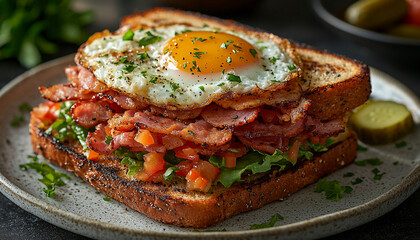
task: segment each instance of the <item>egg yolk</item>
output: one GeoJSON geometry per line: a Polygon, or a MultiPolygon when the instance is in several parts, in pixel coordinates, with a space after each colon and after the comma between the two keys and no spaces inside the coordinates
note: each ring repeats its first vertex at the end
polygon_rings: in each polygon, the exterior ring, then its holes
{"type": "Polygon", "coordinates": [[[179,70],[194,74],[205,74],[218,73],[256,63],[259,59],[257,50],[249,43],[243,39],[234,35],[221,32],[199,31],[192,31],[179,34],[174,37],[167,42],[162,49],[162,53],[169,65],[179,70]]]}

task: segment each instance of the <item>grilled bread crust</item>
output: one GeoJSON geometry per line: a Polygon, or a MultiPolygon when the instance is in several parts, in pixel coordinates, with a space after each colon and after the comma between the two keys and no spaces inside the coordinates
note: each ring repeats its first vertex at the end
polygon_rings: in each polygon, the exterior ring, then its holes
{"type": "Polygon", "coordinates": [[[169,184],[156,183],[133,180],[127,177],[125,168],[120,164],[120,160],[114,156],[100,156],[99,160],[88,160],[83,154],[79,145],[74,143],[64,143],[57,140],[39,127],[43,124],[32,114],[30,124],[30,132],[32,145],[35,153],[42,155],[51,162],[71,172],[108,196],[160,222],[186,227],[203,228],[213,225],[237,214],[259,208],[266,204],[283,198],[295,192],[346,165],[350,164],[356,157],[357,140],[355,134],[351,132],[347,139],[337,144],[325,153],[316,155],[312,160],[302,162],[282,172],[274,171],[261,175],[256,179],[238,183],[227,189],[219,184],[210,193],[194,192],[185,192],[185,183],[179,181],[169,184]]]}
{"type": "MultiPolygon", "coordinates": [[[[367,101],[371,92],[370,76],[368,66],[358,61],[305,46],[296,44],[289,46],[286,44],[287,53],[291,56],[296,63],[303,70],[301,84],[304,92],[303,96],[313,101],[308,113],[318,119],[325,120],[330,120],[342,115],[367,101]]],[[[148,11],[131,15],[123,18],[119,31],[126,31],[126,28],[139,24],[143,24],[151,27],[168,24],[183,23],[198,26],[202,26],[206,24],[210,26],[223,29],[243,31],[264,38],[276,41],[281,42],[281,38],[271,34],[265,33],[261,30],[253,29],[238,23],[231,20],[224,20],[195,13],[163,8],[155,8],[148,11]]]]}

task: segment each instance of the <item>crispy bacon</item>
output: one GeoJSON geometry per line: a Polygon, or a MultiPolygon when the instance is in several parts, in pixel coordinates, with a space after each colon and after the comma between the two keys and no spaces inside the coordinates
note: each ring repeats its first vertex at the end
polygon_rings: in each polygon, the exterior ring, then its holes
{"type": "Polygon", "coordinates": [[[295,123],[300,120],[305,118],[307,116],[306,113],[310,106],[310,100],[304,99],[302,99],[297,106],[292,108],[288,107],[279,107],[275,109],[265,109],[267,108],[262,109],[259,115],[261,119],[262,119],[264,123],[279,124],[283,124],[288,122],[295,123]]]}
{"type": "Polygon", "coordinates": [[[103,93],[98,93],[92,98],[96,100],[102,99],[100,100],[106,100],[114,102],[124,109],[130,109],[130,110],[134,109],[138,110],[146,108],[147,106],[148,105],[143,102],[139,101],[135,99],[121,94],[115,91],[111,90],[103,93]]]}
{"type": "Polygon", "coordinates": [[[105,130],[105,124],[102,123],[97,125],[94,132],[89,132],[87,138],[87,143],[88,147],[96,152],[103,154],[109,154],[116,150],[118,147],[113,146],[105,142],[106,140],[107,134],[105,130]]]}
{"type": "Polygon", "coordinates": [[[93,73],[86,69],[86,68],[79,66],[71,66],[64,69],[68,79],[74,87],[78,89],[80,94],[86,94],[92,92],[98,93],[103,92],[109,90],[109,88],[103,83],[99,82],[93,74],[93,73]]]}
{"type": "Polygon", "coordinates": [[[107,103],[103,102],[93,101],[79,101],[71,107],[70,113],[75,121],[82,126],[88,128],[93,127],[102,122],[105,122],[113,116],[113,112],[110,108],[107,103]]]}
{"type": "Polygon", "coordinates": [[[80,95],[77,90],[72,85],[68,84],[59,84],[48,87],[50,88],[44,87],[39,87],[39,90],[43,98],[53,102],[60,102],[70,100],[84,99],[88,99],[92,97],[93,96],[92,94],[80,95]]]}
{"type": "Polygon", "coordinates": [[[340,133],[345,131],[345,129],[347,122],[347,118],[345,117],[335,119],[328,121],[322,121],[308,116],[307,122],[306,125],[309,126],[313,126],[312,130],[311,131],[311,135],[319,137],[329,137],[334,136],[340,133]]]}
{"type": "Polygon", "coordinates": [[[256,120],[256,121],[246,125],[238,127],[234,129],[234,135],[239,136],[250,138],[269,136],[280,136],[289,138],[296,136],[304,131],[304,120],[301,120],[293,124],[284,124],[280,125],[272,124],[265,124],[260,122],[256,120]]]}
{"type": "Polygon", "coordinates": [[[207,106],[201,114],[205,121],[216,127],[235,127],[244,125],[251,122],[255,120],[258,115],[260,108],[253,108],[241,110],[236,110],[229,108],[225,108],[214,104],[207,106]]]}
{"type": "Polygon", "coordinates": [[[193,119],[197,118],[200,114],[202,112],[203,108],[198,108],[191,110],[169,110],[161,108],[151,105],[150,108],[151,113],[155,115],[159,115],[165,117],[173,119],[185,120],[189,119],[193,119]]]}
{"type": "Polygon", "coordinates": [[[286,138],[282,138],[281,136],[258,137],[251,138],[240,136],[237,138],[245,145],[252,148],[272,154],[274,153],[276,149],[279,149],[283,151],[287,150],[288,145],[290,140],[286,138]]]}

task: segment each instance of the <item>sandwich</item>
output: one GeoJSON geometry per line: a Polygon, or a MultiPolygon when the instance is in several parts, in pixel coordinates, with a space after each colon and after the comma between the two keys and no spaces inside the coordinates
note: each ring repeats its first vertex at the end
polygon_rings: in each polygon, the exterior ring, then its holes
{"type": "Polygon", "coordinates": [[[34,151],[55,164],[72,172],[108,196],[160,222],[184,227],[203,228],[213,225],[239,213],[256,209],[287,196],[352,162],[356,158],[357,136],[347,127],[348,113],[368,99],[371,91],[368,67],[360,62],[291,42],[285,39],[229,21],[172,9],[157,8],[125,17],[117,31],[113,33],[106,30],[93,35],[79,49],[75,58],[75,65],[64,69],[69,83],[39,87],[42,96],[46,101],[31,112],[30,133],[34,151]]]}

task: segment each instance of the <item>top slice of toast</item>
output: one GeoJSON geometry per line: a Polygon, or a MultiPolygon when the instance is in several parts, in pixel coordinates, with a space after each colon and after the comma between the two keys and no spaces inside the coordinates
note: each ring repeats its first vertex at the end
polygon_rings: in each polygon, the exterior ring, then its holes
{"type": "MultiPolygon", "coordinates": [[[[301,62],[297,63],[303,70],[303,78],[302,87],[304,91],[304,96],[313,102],[309,110],[309,114],[321,120],[329,120],[340,116],[362,104],[368,99],[371,92],[369,68],[363,63],[344,57],[324,51],[316,50],[310,47],[294,44],[296,54],[301,62]]],[[[274,35],[265,33],[260,30],[253,29],[230,20],[224,20],[195,13],[188,12],[164,8],[155,8],[148,11],[131,15],[123,18],[119,31],[124,31],[131,26],[140,24],[150,26],[150,27],[168,24],[186,24],[194,26],[202,26],[205,24],[211,27],[229,30],[248,32],[260,32],[270,38],[279,38],[274,35]]]]}

